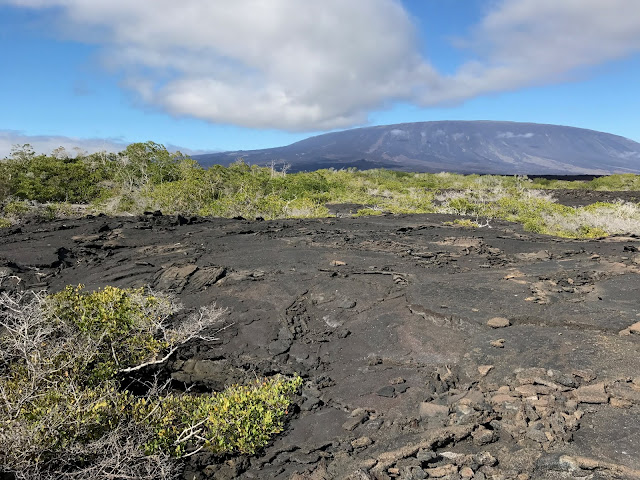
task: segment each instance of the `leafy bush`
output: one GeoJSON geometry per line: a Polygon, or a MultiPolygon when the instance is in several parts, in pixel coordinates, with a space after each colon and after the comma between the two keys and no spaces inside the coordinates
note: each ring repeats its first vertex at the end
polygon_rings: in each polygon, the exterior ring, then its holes
{"type": "Polygon", "coordinates": [[[302,382],[300,376],[289,379],[278,376],[246,386],[234,385],[219,393],[208,395],[169,395],[152,402],[142,402],[136,405],[135,415],[151,425],[155,434],[152,440],[145,445],[145,451],[149,454],[160,452],[169,452],[178,457],[198,451],[203,448],[219,454],[237,452],[251,455],[267,444],[272,437],[283,430],[283,421],[288,411],[292,396],[298,389],[302,382]]]}
{"type": "Polygon", "coordinates": [[[100,188],[99,184],[101,173],[97,170],[93,170],[81,159],[58,159],[41,155],[22,163],[14,162],[8,162],[6,166],[7,174],[9,179],[8,184],[10,193],[21,199],[35,200],[40,202],[57,201],[67,201],[79,203],[86,203],[99,194],[100,188]]]}
{"type": "Polygon", "coordinates": [[[456,225],[465,228],[478,228],[480,225],[476,222],[473,221],[469,219],[457,219],[452,222],[453,225],[456,225]]]}
{"type": "Polygon", "coordinates": [[[355,215],[356,217],[367,216],[378,216],[383,214],[382,210],[378,210],[370,208],[366,208],[362,209],[359,209],[355,215]]]}
{"type": "Polygon", "coordinates": [[[613,191],[640,190],[640,176],[632,174],[618,174],[595,178],[588,183],[588,188],[594,190],[613,191]]]}
{"type": "Polygon", "coordinates": [[[91,293],[82,293],[82,286],[74,287],[69,286],[64,290],[48,298],[48,311],[54,321],[70,324],[80,333],[95,343],[96,350],[89,365],[80,366],[75,374],[92,384],[98,383],[113,377],[120,369],[136,365],[154,358],[171,344],[171,337],[167,335],[164,324],[168,317],[177,311],[178,307],[170,298],[163,295],[145,295],[144,289],[121,289],[109,286],[91,293]],[[157,338],[158,333],[163,333],[162,337],[157,338]]]}
{"type": "Polygon", "coordinates": [[[5,215],[13,217],[19,217],[27,213],[31,210],[30,206],[27,201],[14,200],[7,202],[4,206],[3,211],[5,215]]]}
{"type": "Polygon", "coordinates": [[[252,453],[266,444],[273,435],[281,431],[290,401],[302,380],[277,377],[249,386],[233,386],[220,393],[197,395],[169,393],[153,382],[141,397],[121,387],[121,374],[133,374],[145,366],[162,365],[179,346],[195,338],[211,340],[205,331],[221,324],[222,310],[206,307],[169,327],[167,320],[181,308],[171,297],[135,289],[108,287],[86,294],[80,285],[49,296],[33,292],[12,296],[3,293],[0,314],[0,471],[12,472],[19,478],[172,478],[177,465],[170,457],[182,457],[205,447],[218,454],[237,452],[252,453]]]}

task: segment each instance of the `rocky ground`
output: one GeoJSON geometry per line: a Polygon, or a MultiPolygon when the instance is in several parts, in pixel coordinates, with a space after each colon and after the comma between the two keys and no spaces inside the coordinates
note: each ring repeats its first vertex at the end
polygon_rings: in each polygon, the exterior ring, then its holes
{"type": "Polygon", "coordinates": [[[634,191],[600,191],[586,190],[564,189],[547,190],[547,192],[553,194],[554,198],[561,204],[574,207],[578,207],[588,205],[597,202],[629,202],[640,203],[640,192],[634,191]]]}
{"type": "Polygon", "coordinates": [[[336,219],[261,221],[172,217],[151,214],[127,218],[94,217],[25,225],[0,231],[0,273],[6,277],[2,288],[47,288],[55,292],[66,285],[82,283],[90,289],[106,285],[123,287],[149,285],[160,290],[175,292],[188,309],[214,303],[227,309],[228,327],[217,342],[195,345],[180,352],[169,367],[175,383],[209,391],[257,375],[301,373],[306,383],[285,432],[257,456],[215,460],[205,455],[192,457],[184,478],[373,479],[587,479],[640,479],[640,237],[616,236],[598,240],[568,240],[526,233],[517,225],[494,221],[489,227],[470,229],[447,224],[453,217],[441,215],[350,217],[351,206],[335,206],[336,219]]]}

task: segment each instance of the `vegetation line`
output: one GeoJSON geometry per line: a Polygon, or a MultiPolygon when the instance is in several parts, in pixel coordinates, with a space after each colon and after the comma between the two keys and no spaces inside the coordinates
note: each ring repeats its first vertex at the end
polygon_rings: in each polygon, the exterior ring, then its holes
{"type": "Polygon", "coordinates": [[[520,223],[529,231],[566,237],[590,238],[619,233],[640,233],[640,209],[637,203],[598,203],[584,207],[569,207],[558,204],[553,195],[555,189],[575,189],[609,191],[640,190],[640,175],[625,174],[596,178],[588,182],[553,180],[515,176],[409,173],[380,169],[361,171],[354,169],[336,170],[330,169],[304,173],[286,174],[286,165],[278,169],[276,161],[269,167],[251,166],[240,160],[228,167],[216,166],[206,169],[182,154],[168,152],[162,145],[149,142],[129,145],[123,152],[72,156],[60,149],[51,155],[38,155],[27,145],[15,149],[10,157],[0,162],[0,226],[12,226],[27,217],[56,218],[87,213],[122,215],[159,210],[167,214],[274,219],[324,217],[329,216],[328,203],[350,203],[362,205],[357,215],[380,215],[384,213],[446,213],[464,216],[457,224],[468,227],[490,226],[491,219],[501,219],[520,223]]]}

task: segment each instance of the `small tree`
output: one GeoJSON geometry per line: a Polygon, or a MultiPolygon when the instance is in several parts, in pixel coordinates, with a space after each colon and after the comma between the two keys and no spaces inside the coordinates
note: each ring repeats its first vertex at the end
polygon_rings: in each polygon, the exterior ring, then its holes
{"type": "Polygon", "coordinates": [[[10,158],[16,161],[21,162],[25,162],[31,159],[36,155],[34,150],[30,144],[25,144],[21,145],[17,144],[12,146],[10,156],[10,158]]]}
{"type": "Polygon", "coordinates": [[[150,142],[130,144],[119,156],[115,173],[116,178],[120,180],[124,188],[129,191],[149,185],[155,185],[180,179],[180,164],[184,157],[181,153],[169,153],[163,145],[148,141],[150,142]]]}

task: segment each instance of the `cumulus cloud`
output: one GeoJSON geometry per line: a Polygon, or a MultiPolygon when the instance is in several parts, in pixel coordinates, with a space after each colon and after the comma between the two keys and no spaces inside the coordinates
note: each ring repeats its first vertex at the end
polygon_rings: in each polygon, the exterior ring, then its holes
{"type": "Polygon", "coordinates": [[[411,90],[432,81],[437,75],[417,54],[413,23],[399,2],[391,0],[325,0],[319,2],[302,2],[298,0],[120,0],[101,1],[79,0],[0,0],[19,6],[42,9],[58,7],[50,11],[69,25],[64,30],[99,43],[104,48],[103,57],[107,67],[125,73],[125,85],[137,92],[143,100],[176,115],[186,115],[211,121],[245,126],[297,130],[319,130],[350,126],[366,122],[368,111],[395,99],[407,98],[411,90]]]}
{"type": "Polygon", "coordinates": [[[324,0],[312,3],[295,0],[109,0],[0,0],[0,4],[46,10],[55,15],[62,30],[101,46],[105,66],[124,75],[124,84],[145,101],[170,113],[241,126],[309,131],[346,127],[366,123],[368,112],[401,101],[426,106],[458,102],[484,94],[569,79],[577,70],[637,52],[640,48],[640,3],[636,0],[498,0],[466,37],[465,48],[473,48],[478,59],[461,65],[454,75],[441,75],[421,53],[413,22],[399,0],[324,0]]]}

